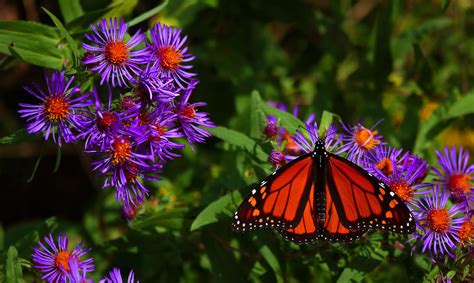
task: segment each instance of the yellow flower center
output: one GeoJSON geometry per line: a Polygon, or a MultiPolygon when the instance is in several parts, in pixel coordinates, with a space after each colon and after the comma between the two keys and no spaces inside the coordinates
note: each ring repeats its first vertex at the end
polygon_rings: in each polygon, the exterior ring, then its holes
{"type": "Polygon", "coordinates": [[[377,134],[377,131],[373,131],[373,132],[365,128],[361,128],[357,130],[356,130],[354,134],[354,138],[356,142],[359,146],[360,147],[365,150],[370,150],[380,143],[380,141],[375,139],[375,135],[377,134]]]}
{"type": "Polygon", "coordinates": [[[166,47],[161,48],[158,50],[158,54],[160,58],[160,63],[161,67],[167,70],[173,70],[177,69],[180,65],[179,65],[182,60],[182,54],[177,50],[170,46],[166,46],[166,47]]]}
{"type": "Polygon", "coordinates": [[[464,243],[470,244],[473,242],[474,238],[474,226],[470,220],[466,220],[461,226],[458,232],[461,244],[466,244],[464,243]]]}
{"type": "Polygon", "coordinates": [[[388,158],[383,158],[377,165],[376,163],[376,168],[378,168],[381,172],[387,176],[389,176],[393,174],[393,165],[392,161],[388,158]]]}
{"type": "Polygon", "coordinates": [[[127,60],[129,51],[127,48],[126,44],[122,41],[112,41],[114,42],[110,42],[105,46],[105,50],[104,55],[107,61],[115,65],[124,65],[127,60]]]}
{"type": "Polygon", "coordinates": [[[68,272],[70,271],[69,265],[69,261],[71,256],[71,252],[68,250],[61,250],[56,254],[54,262],[56,267],[59,269],[60,268],[68,272]]]}
{"type": "Polygon", "coordinates": [[[44,111],[46,118],[50,121],[55,122],[66,118],[69,114],[69,105],[68,103],[63,97],[53,96],[46,101],[44,105],[44,111]]]}
{"type": "Polygon", "coordinates": [[[451,189],[451,190],[455,189],[459,189],[466,193],[470,192],[470,187],[471,187],[470,183],[469,183],[471,179],[470,176],[466,175],[454,175],[449,178],[449,186],[451,189]]]}
{"type": "Polygon", "coordinates": [[[125,176],[128,183],[134,183],[138,178],[137,169],[136,165],[130,163],[128,168],[129,169],[125,170],[125,176]]]}
{"type": "Polygon", "coordinates": [[[112,153],[111,151],[112,157],[112,162],[114,165],[121,164],[128,160],[128,159],[131,155],[131,144],[128,140],[124,139],[116,139],[113,141],[112,148],[112,153]]]}
{"type": "Polygon", "coordinates": [[[403,201],[408,202],[412,200],[413,198],[414,188],[407,183],[402,181],[395,181],[390,184],[391,189],[403,200],[403,201]]]}
{"type": "Polygon", "coordinates": [[[438,233],[446,232],[448,230],[450,223],[450,218],[447,209],[443,208],[441,209],[433,209],[429,211],[426,217],[426,220],[428,225],[430,229],[438,233]]]}

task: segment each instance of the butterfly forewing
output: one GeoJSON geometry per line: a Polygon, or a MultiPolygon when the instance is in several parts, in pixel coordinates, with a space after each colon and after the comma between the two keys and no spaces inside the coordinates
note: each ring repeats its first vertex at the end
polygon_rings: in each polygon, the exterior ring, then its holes
{"type": "Polygon", "coordinates": [[[327,166],[327,182],[329,189],[329,193],[334,202],[337,211],[343,225],[352,231],[357,231],[361,229],[373,228],[403,233],[412,233],[415,227],[412,214],[400,198],[385,184],[369,174],[364,170],[353,163],[336,155],[329,155],[327,166]]]}
{"type": "Polygon", "coordinates": [[[244,200],[234,215],[233,226],[236,231],[242,231],[251,230],[256,228],[271,227],[289,228],[296,225],[302,217],[305,211],[305,206],[310,195],[310,191],[314,184],[313,164],[311,155],[307,154],[300,157],[284,166],[265,179],[256,187],[251,192],[244,200]]]}

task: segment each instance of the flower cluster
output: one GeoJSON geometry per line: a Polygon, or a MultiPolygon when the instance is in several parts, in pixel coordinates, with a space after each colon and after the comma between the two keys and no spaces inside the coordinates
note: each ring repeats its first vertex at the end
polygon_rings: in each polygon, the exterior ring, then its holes
{"type": "MultiPolygon", "coordinates": [[[[412,238],[417,241],[414,248],[420,244],[422,253],[427,252],[434,258],[444,255],[455,256],[455,252],[467,246],[471,248],[474,243],[473,205],[474,199],[473,177],[474,165],[469,163],[469,155],[467,151],[453,147],[449,148],[445,147],[443,152],[436,151],[438,166],[431,167],[425,160],[404,150],[389,146],[382,140],[382,136],[375,130],[375,126],[367,127],[360,123],[350,126],[343,123],[341,134],[333,124],[326,129],[322,138],[318,123],[314,122],[314,113],[310,121],[306,121],[304,130],[298,129],[292,136],[279,124],[277,119],[271,116],[267,117],[267,125],[263,133],[267,139],[271,140],[275,148],[270,155],[269,160],[277,169],[302,154],[312,152],[318,139],[324,138],[327,151],[344,156],[349,160],[355,163],[377,178],[385,183],[405,202],[416,218],[417,229],[412,238]],[[429,176],[430,168],[434,176],[429,176]]],[[[283,111],[287,108],[279,104],[271,103],[283,111]]],[[[297,111],[293,111],[293,115],[297,116],[297,111]]]]}
{"type": "MultiPolygon", "coordinates": [[[[58,235],[57,245],[51,233],[44,238],[44,242],[38,241],[39,248],[34,248],[32,258],[36,269],[42,273],[42,278],[48,282],[73,282],[92,283],[93,281],[87,277],[87,273],[94,272],[93,258],[85,258],[90,249],[84,249],[81,243],[72,250],[68,249],[68,238],[64,235],[58,235]]],[[[121,273],[119,268],[114,268],[108,276],[104,277],[100,282],[111,283],[123,283],[121,273]]],[[[139,282],[134,280],[134,273],[132,269],[128,275],[127,283],[139,282]]]]}
{"type": "Polygon", "coordinates": [[[161,172],[167,162],[180,156],[179,151],[185,147],[183,141],[187,140],[191,147],[196,143],[203,143],[211,134],[201,127],[215,127],[207,113],[198,110],[207,103],[190,101],[198,82],[195,78],[196,74],[190,72],[191,64],[195,57],[189,52],[186,43],[187,37],[182,35],[180,29],[157,23],[150,31],[150,40],[139,30],[127,37],[128,27],[124,20],[113,19],[103,19],[96,24],[91,24],[92,32],[85,34],[86,41],[82,46],[86,52],[83,57],[82,63],[86,72],[92,79],[99,78],[99,84],[104,86],[82,93],[81,82],[76,86],[73,76],[67,78],[65,72],[55,72],[50,76],[46,76],[46,89],[36,85],[32,88],[25,86],[25,90],[39,100],[39,104],[21,104],[20,115],[28,120],[27,131],[32,134],[43,133],[46,140],[51,136],[56,145],[84,140],[84,152],[95,157],[91,167],[97,174],[105,178],[103,188],[114,187],[117,201],[123,203],[126,211],[132,211],[143,202],[149,192],[143,180],[158,180],[157,173],[161,172]]]}

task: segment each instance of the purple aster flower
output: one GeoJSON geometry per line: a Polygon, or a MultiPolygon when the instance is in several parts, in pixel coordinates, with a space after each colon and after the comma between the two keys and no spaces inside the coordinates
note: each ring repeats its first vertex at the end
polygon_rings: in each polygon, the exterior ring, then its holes
{"type": "Polygon", "coordinates": [[[374,175],[381,177],[380,179],[387,183],[390,187],[404,202],[411,203],[414,201],[414,197],[417,195],[426,193],[419,190],[426,186],[416,183],[418,179],[425,174],[429,167],[428,163],[422,159],[417,157],[410,158],[404,158],[401,164],[394,163],[395,165],[392,169],[392,174],[386,175],[378,167],[374,168],[376,174],[374,175]]]}
{"type": "Polygon", "coordinates": [[[179,157],[180,155],[172,151],[176,149],[184,149],[184,145],[172,141],[172,139],[183,137],[183,135],[176,126],[177,118],[177,114],[172,111],[172,108],[166,104],[161,104],[148,115],[145,133],[141,138],[145,140],[139,140],[139,143],[148,142],[150,154],[157,157],[163,162],[179,157]]]}
{"type": "Polygon", "coordinates": [[[132,78],[131,81],[134,86],[134,93],[137,98],[145,105],[149,105],[151,102],[155,101],[167,103],[172,101],[178,96],[177,89],[174,84],[174,80],[171,78],[166,78],[161,75],[161,69],[159,65],[155,62],[154,64],[148,64],[145,69],[142,70],[136,78],[132,78]]]}
{"type": "Polygon", "coordinates": [[[461,245],[464,246],[471,246],[471,248],[474,244],[474,225],[473,220],[470,215],[466,215],[463,219],[463,221],[460,227],[458,232],[460,240],[461,245]]]}
{"type": "Polygon", "coordinates": [[[447,206],[449,195],[440,190],[438,186],[435,186],[428,195],[414,203],[415,209],[414,214],[417,219],[417,225],[420,229],[420,233],[414,237],[422,243],[422,253],[428,251],[433,256],[443,255],[446,253],[454,258],[453,252],[460,241],[458,232],[463,221],[461,217],[462,209],[459,205],[455,204],[450,207],[447,206]]]}
{"type": "Polygon", "coordinates": [[[77,258],[73,257],[69,260],[69,268],[70,272],[66,274],[67,281],[73,283],[93,283],[93,280],[89,279],[86,276],[87,270],[84,265],[81,270],[79,267],[79,262],[77,258]]]}
{"type": "Polygon", "coordinates": [[[86,153],[100,154],[101,158],[92,163],[94,171],[98,171],[100,175],[106,176],[103,187],[115,187],[116,191],[116,197],[117,201],[121,201],[125,204],[129,204],[135,206],[142,202],[149,192],[143,184],[139,181],[139,177],[151,180],[158,180],[151,173],[158,173],[161,168],[161,164],[149,164],[154,158],[148,154],[142,154],[136,151],[136,146],[133,141],[127,137],[121,136],[116,136],[105,150],[91,150],[86,153]]]}
{"type": "Polygon", "coordinates": [[[93,33],[85,34],[86,39],[92,42],[93,46],[83,42],[82,47],[90,53],[94,55],[83,59],[83,63],[91,66],[91,70],[98,72],[102,77],[100,82],[101,86],[105,82],[111,82],[112,86],[129,86],[126,80],[131,81],[134,75],[138,75],[141,70],[139,64],[143,62],[144,58],[149,56],[147,49],[135,50],[131,50],[147,38],[144,34],[138,31],[127,41],[124,39],[128,26],[123,19],[119,22],[117,18],[110,18],[109,20],[103,19],[97,23],[97,28],[93,23],[91,26],[93,33]]]}
{"type": "Polygon", "coordinates": [[[370,173],[381,179],[385,178],[392,175],[397,166],[402,163],[402,160],[407,157],[408,153],[402,154],[403,150],[388,146],[383,145],[376,147],[374,151],[369,151],[361,160],[364,169],[366,169],[370,173]]]}
{"type": "Polygon", "coordinates": [[[382,136],[378,134],[379,133],[373,129],[378,125],[374,125],[371,129],[364,127],[361,123],[357,123],[355,126],[351,127],[343,123],[342,125],[344,130],[346,131],[346,134],[341,134],[341,140],[343,143],[338,152],[338,154],[343,152],[347,152],[347,159],[356,163],[360,165],[361,158],[370,151],[375,149],[378,145],[383,144],[381,141],[382,136]]]}
{"type": "Polygon", "coordinates": [[[474,169],[474,164],[469,164],[469,153],[461,147],[458,154],[454,146],[450,149],[444,146],[444,156],[440,151],[436,150],[437,159],[440,169],[433,168],[433,170],[437,176],[437,178],[433,180],[443,189],[449,192],[452,201],[456,203],[462,203],[466,208],[469,201],[474,201],[473,185],[472,184],[474,169]]]}
{"type": "Polygon", "coordinates": [[[272,150],[270,155],[269,156],[269,160],[275,168],[277,168],[281,167],[286,164],[287,161],[284,154],[280,151],[276,150],[272,150]]]}
{"type": "MultiPolygon", "coordinates": [[[[101,283],[122,283],[124,282],[122,278],[120,269],[118,268],[112,268],[114,269],[110,272],[108,277],[106,277],[100,281],[98,282],[101,283]]],[[[126,282],[129,283],[135,283],[134,274],[133,270],[131,270],[129,274],[126,282]]],[[[139,281],[137,280],[136,282],[138,283],[139,281]]]]}
{"type": "Polygon", "coordinates": [[[199,143],[204,143],[206,138],[212,136],[209,132],[199,127],[200,126],[211,127],[215,127],[214,123],[208,118],[208,113],[202,112],[197,112],[197,107],[207,106],[207,104],[203,102],[199,102],[191,104],[188,102],[191,95],[198,81],[193,81],[181,96],[177,103],[175,105],[175,110],[177,114],[179,124],[186,138],[191,144],[196,142],[199,143]]]}
{"type": "Polygon", "coordinates": [[[75,142],[76,138],[71,128],[77,128],[84,108],[92,104],[88,98],[91,94],[79,95],[76,99],[71,96],[81,93],[79,87],[71,85],[74,79],[74,76],[67,80],[64,73],[55,71],[49,78],[45,73],[45,79],[47,86],[46,90],[41,89],[38,85],[33,84],[36,90],[24,86],[25,90],[39,100],[41,103],[36,105],[20,103],[22,109],[18,111],[21,117],[26,119],[28,123],[27,128],[28,133],[33,134],[44,133],[46,141],[52,135],[53,141],[61,147],[63,141],[67,143],[75,142]]]}
{"type": "Polygon", "coordinates": [[[187,39],[187,36],[181,37],[181,29],[175,27],[171,27],[158,23],[150,30],[151,42],[147,44],[147,49],[152,55],[152,57],[157,59],[165,77],[172,78],[177,83],[180,88],[186,88],[192,77],[194,77],[196,74],[188,72],[193,66],[188,64],[195,58],[192,54],[188,52],[188,47],[184,45],[187,39]]]}
{"type": "MultiPolygon", "coordinates": [[[[307,134],[307,135],[302,131],[299,128],[292,137],[292,139],[294,142],[295,146],[305,153],[309,153],[313,151],[316,143],[320,137],[318,132],[319,128],[317,122],[312,123],[307,123],[304,130],[307,134]],[[307,136],[309,136],[309,140],[308,140],[307,136]]],[[[326,132],[324,137],[326,149],[329,152],[334,152],[337,148],[340,142],[336,139],[337,133],[336,128],[331,124],[326,132]]],[[[288,155],[285,157],[289,160],[295,159],[297,157],[292,155],[288,155]]]]}
{"type": "Polygon", "coordinates": [[[67,277],[71,275],[71,270],[70,265],[72,260],[77,260],[77,267],[85,272],[90,272],[94,270],[93,259],[80,259],[90,251],[90,249],[84,249],[81,242],[73,251],[68,249],[68,238],[64,235],[58,235],[58,244],[55,243],[51,233],[50,235],[43,238],[47,245],[46,245],[39,241],[38,244],[41,248],[33,248],[34,251],[32,257],[34,263],[34,267],[40,271],[43,275],[41,278],[49,282],[65,282],[67,277]]]}
{"type": "Polygon", "coordinates": [[[87,151],[97,146],[104,150],[110,143],[117,134],[126,135],[137,137],[142,134],[140,130],[132,126],[124,126],[130,123],[137,115],[140,105],[135,105],[121,112],[112,110],[111,101],[112,94],[109,92],[109,101],[107,107],[103,106],[99,99],[96,89],[94,89],[93,94],[95,101],[95,111],[88,111],[88,115],[84,115],[80,123],[81,132],[78,137],[85,140],[85,147],[87,151]]]}

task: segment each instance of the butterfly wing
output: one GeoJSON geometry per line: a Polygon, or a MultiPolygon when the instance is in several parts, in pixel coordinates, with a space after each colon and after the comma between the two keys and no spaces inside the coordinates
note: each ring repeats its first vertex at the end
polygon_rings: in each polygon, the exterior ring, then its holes
{"type": "Polygon", "coordinates": [[[311,196],[311,191],[314,186],[314,163],[310,154],[306,154],[290,162],[265,179],[256,187],[251,192],[245,199],[235,213],[232,225],[235,231],[246,231],[264,227],[287,228],[291,228],[299,222],[303,215],[306,215],[306,207],[308,200],[311,196]]]}
{"type": "Polygon", "coordinates": [[[369,228],[373,228],[405,234],[413,232],[415,227],[413,217],[408,208],[398,196],[391,190],[389,186],[380,181],[355,164],[347,160],[336,155],[330,154],[327,160],[327,194],[332,200],[342,225],[352,231],[357,231],[369,228]]]}

